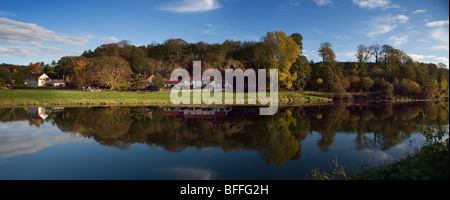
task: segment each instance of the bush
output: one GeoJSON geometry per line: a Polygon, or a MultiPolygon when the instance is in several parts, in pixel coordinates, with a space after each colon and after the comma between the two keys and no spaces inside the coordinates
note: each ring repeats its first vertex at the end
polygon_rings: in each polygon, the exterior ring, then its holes
{"type": "Polygon", "coordinates": [[[376,91],[380,93],[378,96],[382,99],[392,99],[393,97],[394,92],[394,88],[393,84],[390,83],[383,78],[381,79],[376,80],[372,88],[373,91],[376,91]]]}
{"type": "Polygon", "coordinates": [[[369,77],[365,77],[361,79],[361,89],[362,89],[367,92],[368,91],[371,89],[374,84],[374,81],[369,77]]]}
{"type": "Polygon", "coordinates": [[[401,81],[395,80],[394,83],[395,94],[397,94],[407,96],[415,96],[419,94],[421,90],[420,85],[417,83],[411,80],[407,79],[402,79],[401,81]]]}

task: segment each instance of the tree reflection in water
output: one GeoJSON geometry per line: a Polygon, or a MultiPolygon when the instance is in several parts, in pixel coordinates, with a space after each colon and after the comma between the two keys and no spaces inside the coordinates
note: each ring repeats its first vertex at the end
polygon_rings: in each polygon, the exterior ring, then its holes
{"type": "Polygon", "coordinates": [[[235,151],[239,150],[259,152],[260,157],[269,164],[280,165],[289,160],[295,160],[301,157],[301,143],[312,133],[320,133],[320,138],[317,144],[321,151],[328,151],[338,133],[355,134],[354,145],[357,150],[387,150],[405,141],[413,134],[421,132],[423,125],[436,125],[441,128],[449,124],[449,102],[425,102],[396,104],[387,102],[374,105],[337,104],[317,106],[295,107],[280,107],[277,114],[272,116],[259,116],[257,107],[212,107],[196,108],[156,107],[109,107],[45,108],[0,108],[0,121],[28,120],[31,126],[39,126],[43,123],[50,123],[58,127],[61,131],[73,134],[79,134],[85,137],[92,138],[102,145],[114,146],[124,150],[134,143],[140,143],[152,146],[159,146],[170,152],[179,152],[189,147],[194,147],[200,149],[207,147],[219,147],[225,151],[235,151]],[[44,110],[46,114],[43,118],[33,110],[44,110]]]}

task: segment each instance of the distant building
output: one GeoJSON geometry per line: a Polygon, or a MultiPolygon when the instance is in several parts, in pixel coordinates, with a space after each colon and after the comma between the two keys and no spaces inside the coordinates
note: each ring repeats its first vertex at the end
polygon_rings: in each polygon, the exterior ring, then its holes
{"type": "Polygon", "coordinates": [[[14,85],[16,81],[16,79],[9,79],[8,84],[10,85],[14,85]]]}
{"type": "Polygon", "coordinates": [[[62,79],[51,79],[51,85],[57,87],[65,87],[66,85],[65,81],[62,79]]]}
{"type": "Polygon", "coordinates": [[[165,85],[166,88],[170,88],[174,86],[179,83],[180,83],[180,79],[179,81],[172,81],[169,79],[164,79],[165,85]]]}
{"type": "Polygon", "coordinates": [[[27,86],[32,87],[37,87],[46,86],[46,85],[51,83],[51,79],[44,73],[42,74],[34,74],[29,77],[26,82],[27,82],[27,86]]]}
{"type": "Polygon", "coordinates": [[[226,86],[230,86],[227,81],[223,79],[221,80],[214,80],[213,76],[212,78],[211,76],[210,79],[203,80],[199,78],[198,78],[194,80],[194,77],[190,76],[188,79],[183,82],[181,82],[182,79],[177,80],[179,81],[172,81],[169,79],[164,79],[165,83],[165,87],[168,87],[166,88],[172,87],[177,84],[184,85],[191,87],[199,88],[203,88],[209,85],[211,85],[215,88],[225,88],[226,86]]]}

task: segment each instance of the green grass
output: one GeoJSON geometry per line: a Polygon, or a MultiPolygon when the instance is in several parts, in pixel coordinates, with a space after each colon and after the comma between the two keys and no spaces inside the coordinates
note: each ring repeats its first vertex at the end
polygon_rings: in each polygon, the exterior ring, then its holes
{"type": "MultiPolygon", "coordinates": [[[[82,105],[172,105],[170,98],[170,91],[165,90],[158,92],[91,92],[79,91],[57,90],[44,90],[23,89],[19,90],[0,90],[0,106],[19,106],[38,105],[43,106],[82,105]]],[[[331,99],[309,95],[304,95],[297,92],[279,92],[279,105],[291,105],[314,104],[327,102],[331,101],[331,99]]],[[[245,104],[248,105],[247,92],[245,95],[245,104]]]]}

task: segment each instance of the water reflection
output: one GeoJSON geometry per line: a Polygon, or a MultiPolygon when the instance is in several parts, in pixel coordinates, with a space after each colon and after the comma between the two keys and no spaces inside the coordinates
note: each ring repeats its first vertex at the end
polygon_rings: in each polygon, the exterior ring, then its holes
{"type": "Polygon", "coordinates": [[[60,134],[59,130],[55,127],[51,125],[46,126],[45,130],[37,129],[37,130],[30,127],[23,126],[23,123],[17,122],[10,123],[0,123],[0,158],[7,158],[25,154],[33,154],[37,152],[52,146],[63,143],[72,142],[88,142],[88,140],[84,138],[80,137],[74,137],[68,134],[60,134]],[[42,133],[45,131],[47,133],[42,133]]]}
{"type": "MultiPolygon", "coordinates": [[[[404,142],[413,134],[421,132],[422,125],[437,125],[441,128],[449,124],[449,103],[420,102],[404,104],[382,103],[375,105],[336,104],[323,106],[293,107],[280,107],[278,113],[273,116],[258,116],[258,107],[109,107],[49,108],[0,108],[0,121],[4,122],[19,121],[28,121],[30,126],[35,126],[39,127],[46,123],[58,128],[62,132],[81,135],[85,138],[91,138],[103,145],[126,149],[133,143],[138,143],[161,147],[170,152],[179,152],[189,147],[194,147],[200,149],[208,147],[217,147],[226,152],[240,150],[257,151],[261,159],[269,164],[280,165],[289,160],[296,160],[301,158],[302,143],[311,133],[318,133],[320,137],[317,144],[321,151],[327,152],[335,141],[336,134],[355,134],[353,142],[356,149],[369,151],[382,150],[388,150],[404,142]]],[[[19,141],[42,145],[51,144],[61,139],[68,139],[63,136],[51,139],[38,137],[32,138],[28,135],[19,135],[15,134],[13,140],[19,143],[10,143],[12,134],[0,134],[0,150],[2,158],[16,155],[3,153],[22,145],[19,141]]],[[[215,174],[196,169],[204,177],[208,178],[215,174]]],[[[194,169],[172,169],[180,173],[195,170],[194,169]]],[[[25,150],[31,153],[36,150],[25,150]]],[[[28,145],[35,147],[40,145],[28,145]]]]}

